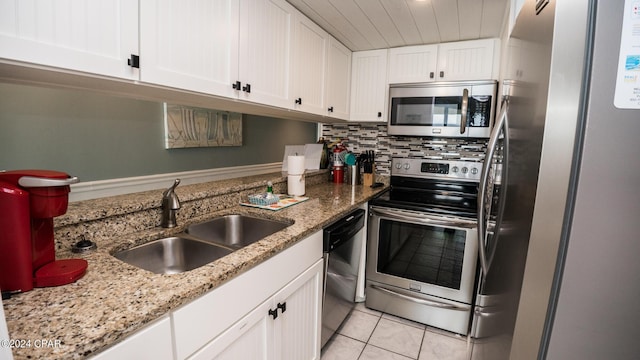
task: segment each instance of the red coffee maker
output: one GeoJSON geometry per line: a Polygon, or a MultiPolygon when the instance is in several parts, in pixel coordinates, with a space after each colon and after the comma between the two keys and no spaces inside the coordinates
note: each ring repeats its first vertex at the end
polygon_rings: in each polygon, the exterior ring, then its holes
{"type": "Polygon", "coordinates": [[[43,170],[16,170],[0,172],[0,289],[4,292],[25,292],[37,287],[57,286],[71,283],[84,276],[88,263],[82,259],[56,260],[54,235],[53,218],[64,214],[67,209],[70,184],[78,182],[78,178],[62,172],[43,170]]]}

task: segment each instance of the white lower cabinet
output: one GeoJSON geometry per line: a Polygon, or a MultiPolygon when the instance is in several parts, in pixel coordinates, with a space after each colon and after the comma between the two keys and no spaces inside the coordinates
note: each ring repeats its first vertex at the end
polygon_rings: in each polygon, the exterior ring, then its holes
{"type": "Polygon", "coordinates": [[[297,360],[320,359],[320,323],[322,280],[322,231],[318,231],[300,242],[195,300],[172,312],[175,350],[178,359],[288,359],[297,360]]]}
{"type": "Polygon", "coordinates": [[[123,341],[92,358],[92,360],[117,360],[140,359],[169,360],[173,360],[172,333],[170,319],[168,314],[152,324],[137,332],[123,341]]]}
{"type": "Polygon", "coordinates": [[[320,355],[319,333],[321,316],[320,311],[323,263],[320,259],[310,268],[286,286],[192,356],[188,360],[220,359],[225,360],[245,359],[304,360],[319,359],[320,355]]]}

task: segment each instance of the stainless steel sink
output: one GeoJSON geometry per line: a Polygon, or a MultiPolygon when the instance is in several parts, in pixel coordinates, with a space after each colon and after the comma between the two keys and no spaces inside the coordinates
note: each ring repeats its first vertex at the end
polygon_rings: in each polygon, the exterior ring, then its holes
{"type": "Polygon", "coordinates": [[[189,226],[186,231],[189,235],[208,241],[223,244],[230,247],[239,248],[249,245],[291,225],[290,223],[267,219],[259,218],[243,215],[234,214],[219,217],[209,221],[189,226]]]}
{"type": "Polygon", "coordinates": [[[130,249],[124,250],[114,254],[115,257],[127,263],[158,274],[173,274],[188,271],[202,266],[233,252],[233,250],[202,241],[177,236],[156,240],[130,249]]]}

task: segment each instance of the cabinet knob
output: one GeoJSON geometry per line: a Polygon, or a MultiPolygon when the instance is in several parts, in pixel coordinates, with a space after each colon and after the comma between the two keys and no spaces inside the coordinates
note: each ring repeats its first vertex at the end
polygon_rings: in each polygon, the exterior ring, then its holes
{"type": "Polygon", "coordinates": [[[377,115],[378,118],[381,118],[382,117],[382,113],[380,112],[378,112],[377,115]]]}
{"type": "Polygon", "coordinates": [[[439,75],[441,79],[442,78],[444,77],[444,71],[440,71],[439,75]]]}
{"type": "Polygon", "coordinates": [[[243,87],[242,90],[246,92],[246,93],[250,93],[251,91],[251,85],[249,84],[245,84],[247,85],[243,87]]]}
{"type": "Polygon", "coordinates": [[[268,314],[268,315],[272,316],[274,320],[278,317],[278,310],[277,308],[275,309],[269,309],[268,314]]]}
{"type": "Polygon", "coordinates": [[[302,100],[301,98],[297,98],[295,101],[295,104],[301,105],[302,104],[302,100]]]}
{"type": "Polygon", "coordinates": [[[128,60],[127,62],[130,67],[135,68],[139,68],[139,56],[137,55],[131,54],[131,56],[128,60]]]}
{"type": "Polygon", "coordinates": [[[430,72],[430,76],[429,74],[430,79],[434,79],[435,75],[435,73],[434,72],[430,72]]]}
{"type": "Polygon", "coordinates": [[[333,106],[332,106],[328,108],[328,112],[333,112],[334,110],[333,106]]]}
{"type": "Polygon", "coordinates": [[[282,303],[278,303],[277,305],[277,308],[281,310],[282,313],[286,312],[286,302],[282,303]]]}
{"type": "Polygon", "coordinates": [[[232,83],[232,88],[239,91],[240,89],[241,91],[241,83],[240,81],[236,81],[233,85],[232,83]]]}

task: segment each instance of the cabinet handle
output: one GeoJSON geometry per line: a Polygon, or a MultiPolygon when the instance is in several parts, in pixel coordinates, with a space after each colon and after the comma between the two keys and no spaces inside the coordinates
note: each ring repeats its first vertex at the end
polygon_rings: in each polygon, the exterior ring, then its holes
{"type": "Polygon", "coordinates": [[[139,56],[137,55],[131,54],[131,56],[128,60],[127,62],[130,67],[135,68],[139,68],[139,56]]]}
{"type": "Polygon", "coordinates": [[[295,101],[295,104],[301,105],[302,104],[302,100],[301,98],[297,98],[295,101]]]}
{"type": "Polygon", "coordinates": [[[382,117],[382,113],[380,112],[378,112],[377,115],[378,118],[381,118],[382,117]]]}
{"type": "Polygon", "coordinates": [[[332,106],[328,108],[328,112],[333,112],[334,110],[333,106],[332,106]]]}
{"type": "Polygon", "coordinates": [[[250,93],[251,91],[251,85],[249,84],[245,84],[247,85],[243,87],[242,90],[246,92],[246,93],[250,93]]]}
{"type": "Polygon", "coordinates": [[[278,310],[277,308],[275,309],[269,309],[268,314],[268,315],[272,316],[274,320],[278,317],[278,310]]]}
{"type": "Polygon", "coordinates": [[[241,91],[241,83],[240,81],[236,81],[233,85],[232,83],[232,88],[239,91],[240,89],[241,91]]]}
{"type": "Polygon", "coordinates": [[[286,312],[286,302],[282,303],[278,303],[277,305],[277,308],[281,310],[282,313],[286,312]]]}
{"type": "Polygon", "coordinates": [[[444,77],[444,71],[440,71],[439,75],[441,79],[442,78],[444,77]]]}
{"type": "Polygon", "coordinates": [[[434,72],[430,72],[430,76],[429,74],[430,79],[434,79],[435,75],[435,73],[434,72]]]}

